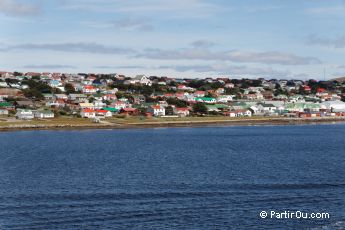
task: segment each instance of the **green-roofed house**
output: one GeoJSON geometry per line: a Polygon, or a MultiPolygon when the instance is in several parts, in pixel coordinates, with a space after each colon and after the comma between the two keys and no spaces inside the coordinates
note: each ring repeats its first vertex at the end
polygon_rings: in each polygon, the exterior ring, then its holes
{"type": "Polygon", "coordinates": [[[113,115],[119,112],[119,109],[114,108],[110,107],[106,107],[104,108],[103,109],[103,110],[110,111],[113,115]]]}
{"type": "Polygon", "coordinates": [[[15,108],[13,104],[14,103],[8,102],[0,102],[0,109],[14,109],[15,108]]]}
{"type": "Polygon", "coordinates": [[[216,103],[218,101],[214,98],[208,97],[196,97],[195,100],[197,102],[202,102],[212,104],[212,103],[216,103]]]}

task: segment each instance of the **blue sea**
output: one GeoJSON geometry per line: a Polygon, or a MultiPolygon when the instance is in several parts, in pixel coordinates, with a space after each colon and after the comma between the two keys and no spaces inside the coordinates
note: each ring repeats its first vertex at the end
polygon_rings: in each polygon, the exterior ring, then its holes
{"type": "Polygon", "coordinates": [[[17,131],[0,133],[0,229],[345,229],[345,124],[331,125],[263,126],[130,129],[114,130],[17,131]],[[328,213],[330,218],[279,218],[270,216],[272,211],[276,213],[291,212],[310,213],[328,213]],[[262,210],[269,215],[265,218],[259,217],[262,210]]]}

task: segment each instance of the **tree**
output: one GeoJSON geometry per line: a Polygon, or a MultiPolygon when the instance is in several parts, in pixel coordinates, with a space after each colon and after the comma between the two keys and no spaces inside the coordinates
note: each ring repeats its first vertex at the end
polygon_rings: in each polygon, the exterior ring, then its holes
{"type": "Polygon", "coordinates": [[[193,105],[193,110],[195,113],[199,113],[203,114],[207,113],[207,108],[204,103],[199,102],[193,105]]]}
{"type": "Polygon", "coordinates": [[[23,90],[24,96],[28,98],[37,99],[35,100],[40,100],[44,99],[44,98],[41,92],[38,90],[34,88],[32,89],[27,89],[23,90]]]}
{"type": "Polygon", "coordinates": [[[182,108],[188,106],[188,103],[186,101],[180,100],[176,98],[169,98],[166,100],[168,104],[173,105],[174,105],[179,108],[182,108]]]}
{"type": "Polygon", "coordinates": [[[67,94],[75,93],[76,92],[74,86],[72,84],[68,83],[64,86],[64,88],[67,94]]]}

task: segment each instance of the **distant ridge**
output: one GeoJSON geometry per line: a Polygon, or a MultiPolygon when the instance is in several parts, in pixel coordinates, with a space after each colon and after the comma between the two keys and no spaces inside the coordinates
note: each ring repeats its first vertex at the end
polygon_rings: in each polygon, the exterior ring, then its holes
{"type": "Polygon", "coordinates": [[[332,79],[332,81],[345,82],[345,77],[340,77],[332,79]]]}

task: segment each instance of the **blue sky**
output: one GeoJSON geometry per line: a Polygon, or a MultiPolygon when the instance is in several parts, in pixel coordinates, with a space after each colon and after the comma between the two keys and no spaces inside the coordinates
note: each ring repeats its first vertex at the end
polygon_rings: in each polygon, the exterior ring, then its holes
{"type": "Polygon", "coordinates": [[[345,75],[344,53],[345,49],[345,1],[339,0],[212,0],[73,0],[0,0],[0,70],[68,72],[119,73],[129,75],[141,74],[178,77],[206,77],[227,76],[235,78],[247,77],[318,79],[324,79],[324,68],[328,79],[345,75]]]}

